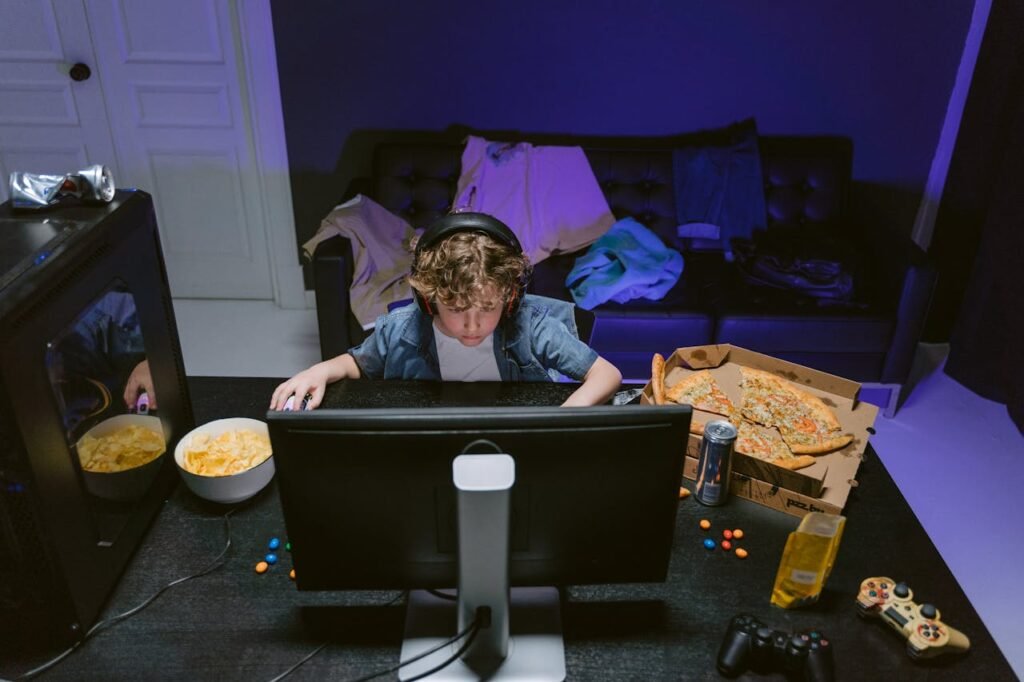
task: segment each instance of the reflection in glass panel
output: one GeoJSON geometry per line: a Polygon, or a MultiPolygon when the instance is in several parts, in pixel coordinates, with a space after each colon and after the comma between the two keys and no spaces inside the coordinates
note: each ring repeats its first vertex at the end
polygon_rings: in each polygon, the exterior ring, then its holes
{"type": "Polygon", "coordinates": [[[46,360],[49,376],[62,417],[66,440],[85,489],[89,491],[99,544],[112,544],[130,516],[133,502],[143,497],[158,473],[166,450],[166,439],[159,418],[152,414],[159,406],[145,351],[145,346],[134,297],[122,282],[118,282],[86,309],[48,345],[46,360]]]}

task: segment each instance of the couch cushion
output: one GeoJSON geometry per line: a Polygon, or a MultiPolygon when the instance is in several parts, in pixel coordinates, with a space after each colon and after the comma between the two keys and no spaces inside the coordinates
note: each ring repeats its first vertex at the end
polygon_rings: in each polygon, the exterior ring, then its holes
{"type": "Polygon", "coordinates": [[[451,145],[380,144],[375,150],[373,178],[374,182],[373,197],[379,204],[403,218],[415,228],[425,228],[448,212],[460,174],[462,145],[451,145]]]}
{"type": "Polygon", "coordinates": [[[745,285],[736,278],[724,290],[717,302],[716,326],[713,335],[714,343],[729,343],[859,381],[879,381],[885,357],[896,325],[892,315],[870,303],[838,305],[776,289],[745,285]]]}
{"type": "Polygon", "coordinates": [[[682,245],[676,234],[677,221],[672,180],[672,163],[671,150],[586,149],[585,152],[595,176],[616,219],[632,217],[658,235],[666,245],[679,249],[682,245]]]}

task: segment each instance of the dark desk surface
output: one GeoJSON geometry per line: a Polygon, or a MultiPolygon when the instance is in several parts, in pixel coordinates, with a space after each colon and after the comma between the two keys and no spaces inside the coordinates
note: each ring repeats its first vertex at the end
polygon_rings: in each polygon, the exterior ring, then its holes
{"type": "MultiPolygon", "coordinates": [[[[730,617],[744,611],[779,629],[820,628],[833,641],[838,679],[1015,679],[1010,667],[878,458],[870,448],[846,510],[848,521],[839,554],[822,601],[809,609],[789,611],[770,606],[769,599],[782,548],[797,519],[735,497],[722,508],[705,508],[691,498],[680,502],[670,576],[664,584],[570,587],[563,613],[568,676],[574,680],[720,679],[715,669],[716,654],[730,617]],[[862,579],[878,574],[909,582],[919,600],[936,603],[946,621],[971,637],[972,649],[966,656],[949,655],[921,664],[908,659],[903,640],[883,625],[858,619],[853,602],[862,579]],[[717,529],[743,527],[749,559],[703,548],[699,519],[709,518],[717,529]]],[[[171,588],[144,611],[96,635],[41,679],[51,680],[127,680],[131,679],[270,680],[327,640],[330,645],[287,678],[298,680],[346,679],[397,664],[405,611],[401,603],[382,608],[397,592],[306,593],[297,591],[288,577],[288,554],[264,576],[252,571],[271,537],[286,533],[274,483],[233,514],[228,562],[213,573],[171,588]]],[[[179,484],[155,522],[106,607],[106,618],[139,604],[166,583],[204,568],[224,547],[224,508],[201,501],[179,484]]],[[[189,379],[197,423],[233,416],[262,417],[277,379],[189,379]]],[[[455,405],[463,398],[425,383],[383,387],[377,382],[333,387],[327,405],[379,406],[384,395],[391,401],[455,405]]],[[[517,397],[504,388],[477,387],[472,397],[476,404],[558,403],[573,389],[570,385],[526,384],[517,397]]],[[[1,664],[0,675],[17,674],[50,657],[38,652],[1,664]]],[[[782,677],[748,675],[749,679],[778,679],[782,677]]]]}

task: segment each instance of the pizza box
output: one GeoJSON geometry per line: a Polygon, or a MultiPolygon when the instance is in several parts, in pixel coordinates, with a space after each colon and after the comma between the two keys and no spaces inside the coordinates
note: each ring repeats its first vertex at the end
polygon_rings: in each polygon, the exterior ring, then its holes
{"type": "MultiPolygon", "coordinates": [[[[741,405],[739,366],[766,371],[786,379],[822,399],[835,412],[844,432],[854,433],[854,439],[844,448],[817,457],[813,465],[794,471],[739,453],[734,453],[731,493],[796,516],[812,511],[840,513],[845,505],[850,489],[856,485],[855,477],[878,411],[877,406],[857,400],[860,383],[729,344],[715,344],[677,349],[665,362],[665,381],[666,389],[696,370],[709,369],[718,384],[736,406],[741,405]]],[[[695,479],[701,436],[689,434],[684,472],[686,478],[695,479]]],[[[721,416],[694,409],[692,420],[705,423],[721,416]]],[[[641,397],[641,403],[653,404],[652,388],[649,381],[641,397]]]]}

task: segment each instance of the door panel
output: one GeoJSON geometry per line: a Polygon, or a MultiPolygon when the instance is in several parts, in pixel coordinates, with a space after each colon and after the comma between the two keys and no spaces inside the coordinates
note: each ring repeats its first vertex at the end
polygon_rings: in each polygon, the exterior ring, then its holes
{"type": "Polygon", "coordinates": [[[126,183],[153,189],[172,291],[179,297],[268,298],[273,296],[265,226],[258,195],[249,180],[255,176],[255,162],[250,135],[249,116],[239,83],[240,71],[235,48],[233,9],[227,0],[187,0],[170,3],[160,0],[88,0],[89,15],[109,100],[122,103],[109,111],[122,155],[126,183]]]}
{"type": "Polygon", "coordinates": [[[0,201],[8,199],[8,176],[13,171],[61,174],[96,163],[108,165],[117,177],[119,172],[99,80],[95,77],[79,82],[70,79],[70,67],[77,62],[93,65],[92,43],[82,27],[87,25],[82,5],[76,2],[55,3],[50,0],[0,0],[0,180],[0,201]]]}

